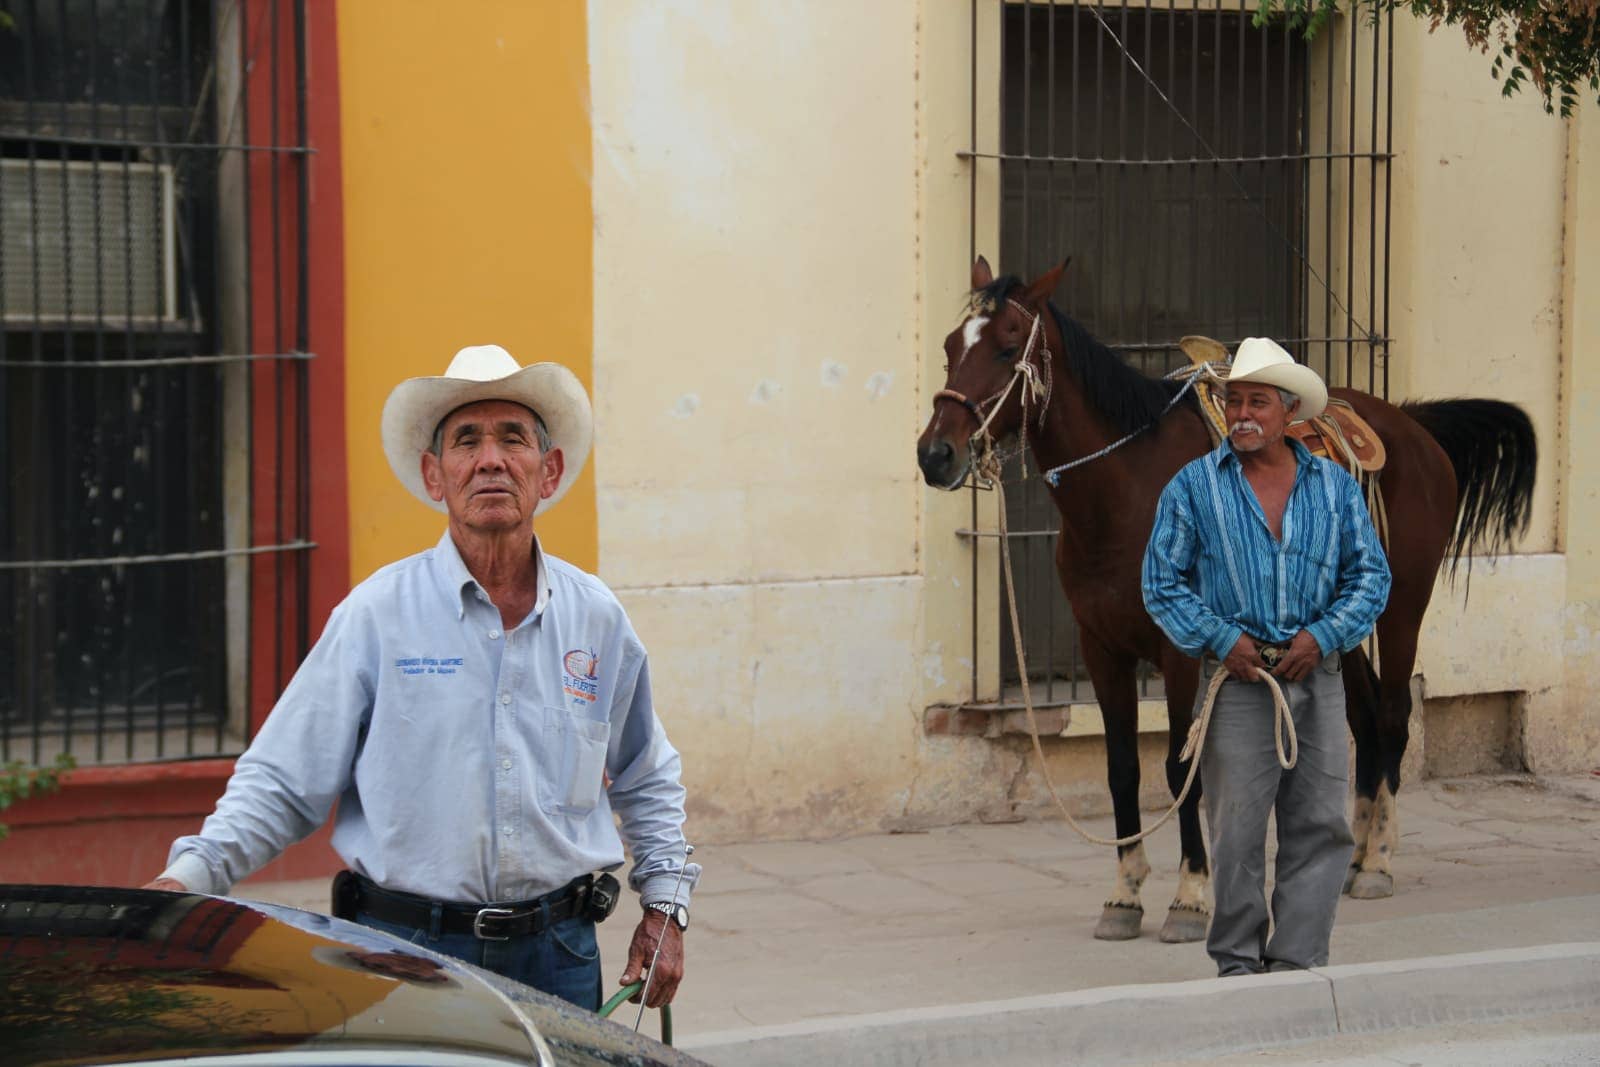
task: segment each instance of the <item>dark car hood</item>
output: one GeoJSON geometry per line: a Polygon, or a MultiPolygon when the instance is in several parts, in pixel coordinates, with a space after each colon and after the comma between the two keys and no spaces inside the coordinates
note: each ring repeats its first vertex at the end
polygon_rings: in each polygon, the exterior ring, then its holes
{"type": "Polygon", "coordinates": [[[522,1062],[692,1064],[696,1061],[561,1001],[364,927],[294,909],[200,895],[72,886],[4,886],[0,888],[0,1044],[7,1065],[110,1063],[188,1055],[231,1054],[299,1047],[431,1050],[522,1062]]]}

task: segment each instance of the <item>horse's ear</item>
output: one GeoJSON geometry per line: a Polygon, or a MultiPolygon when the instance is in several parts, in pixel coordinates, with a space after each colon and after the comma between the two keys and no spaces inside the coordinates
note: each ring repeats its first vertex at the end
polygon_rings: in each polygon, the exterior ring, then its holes
{"type": "Polygon", "coordinates": [[[994,278],[992,270],[985,257],[981,255],[975,260],[972,268],[971,283],[971,289],[975,292],[985,289],[993,282],[994,278]]]}
{"type": "Polygon", "coordinates": [[[1028,287],[1025,298],[1025,305],[1035,308],[1043,308],[1054,292],[1070,262],[1070,256],[1057,267],[1053,268],[1033,281],[1028,287]]]}

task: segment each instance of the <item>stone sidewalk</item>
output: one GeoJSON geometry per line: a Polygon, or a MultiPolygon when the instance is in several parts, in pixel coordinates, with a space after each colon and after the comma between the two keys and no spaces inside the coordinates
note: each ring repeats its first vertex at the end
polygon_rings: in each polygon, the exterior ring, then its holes
{"type": "MultiPolygon", "coordinates": [[[[694,1035],[830,1018],[1058,994],[1107,987],[1211,978],[1215,974],[1201,944],[1163,945],[1155,937],[1176,887],[1177,832],[1170,823],[1146,843],[1154,871],[1145,887],[1146,930],[1137,942],[1099,943],[1090,936],[1116,869],[1112,850],[1084,844],[1060,821],[997,824],[824,841],[707,845],[695,854],[707,869],[694,903],[685,981],[674,1009],[679,1043],[692,1045],[694,1035]]],[[[1342,901],[1333,939],[1333,964],[1355,964],[1600,940],[1600,777],[1496,776],[1429,781],[1401,792],[1401,848],[1395,864],[1396,895],[1387,901],[1342,901]]],[[[326,884],[322,881],[245,884],[235,894],[325,910],[326,884]]],[[[626,907],[600,931],[607,974],[620,974],[633,923],[626,907]]],[[[1110,835],[1109,818],[1086,824],[1095,833],[1110,835]]]]}

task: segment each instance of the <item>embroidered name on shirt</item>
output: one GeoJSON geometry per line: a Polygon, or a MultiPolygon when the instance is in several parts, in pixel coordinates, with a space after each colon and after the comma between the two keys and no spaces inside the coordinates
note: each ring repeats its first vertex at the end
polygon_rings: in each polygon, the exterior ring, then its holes
{"type": "Polygon", "coordinates": [[[423,657],[396,658],[393,665],[404,675],[410,676],[423,675],[454,675],[463,665],[463,657],[445,658],[423,657]]]}
{"type": "Polygon", "coordinates": [[[564,679],[564,689],[567,694],[584,702],[593,703],[598,698],[598,684],[597,677],[598,657],[593,650],[573,649],[563,655],[564,679]]]}

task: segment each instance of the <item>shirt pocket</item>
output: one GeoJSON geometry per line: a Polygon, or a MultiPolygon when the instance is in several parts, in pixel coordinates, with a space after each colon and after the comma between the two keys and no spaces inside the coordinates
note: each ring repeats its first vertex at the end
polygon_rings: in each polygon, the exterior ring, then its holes
{"type": "Polygon", "coordinates": [[[1289,546],[1289,556],[1306,568],[1306,577],[1319,582],[1332,582],[1338,570],[1340,546],[1340,531],[1336,514],[1315,510],[1306,513],[1301,524],[1289,546]]]}
{"type": "Polygon", "coordinates": [[[608,749],[610,722],[592,719],[557,706],[545,706],[544,710],[543,753],[544,774],[540,778],[539,799],[542,809],[550,815],[587,816],[598,804],[608,749]]]}

